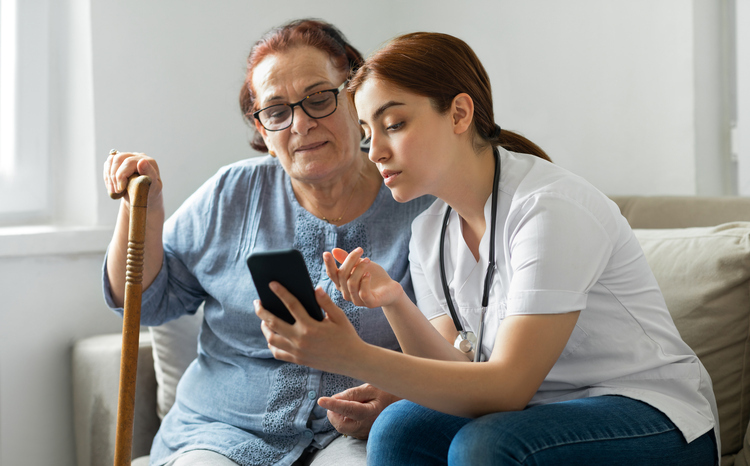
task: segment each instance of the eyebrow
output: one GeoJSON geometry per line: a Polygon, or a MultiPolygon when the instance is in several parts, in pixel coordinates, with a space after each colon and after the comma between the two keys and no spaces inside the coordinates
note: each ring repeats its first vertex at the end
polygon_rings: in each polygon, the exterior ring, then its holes
{"type": "MultiPolygon", "coordinates": [[[[381,106],[373,113],[372,120],[377,120],[387,110],[392,107],[397,106],[401,106],[405,105],[405,103],[393,101],[389,101],[381,106]]],[[[366,124],[366,122],[360,119],[358,124],[366,124]]]]}
{"type": "MultiPolygon", "coordinates": [[[[309,92],[313,89],[324,84],[328,84],[328,81],[319,81],[304,88],[303,91],[305,93],[309,92]]],[[[282,96],[278,95],[274,95],[265,101],[264,104],[275,100],[279,100],[285,98],[282,96]]]]}

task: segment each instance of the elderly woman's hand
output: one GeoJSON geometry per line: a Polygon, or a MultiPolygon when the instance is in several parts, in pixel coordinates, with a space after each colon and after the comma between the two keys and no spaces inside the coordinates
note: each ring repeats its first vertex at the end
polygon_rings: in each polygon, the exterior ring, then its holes
{"type": "Polygon", "coordinates": [[[126,190],[129,177],[136,173],[147,176],[151,178],[151,185],[149,191],[149,206],[154,205],[152,201],[161,199],[162,183],[158,165],[155,160],[143,153],[124,152],[120,152],[113,150],[105,161],[103,172],[104,182],[109,195],[120,193],[125,191],[124,199],[129,203],[128,195],[126,190]]]}
{"type": "Polygon", "coordinates": [[[363,249],[358,247],[350,253],[338,248],[334,249],[331,254],[327,252],[323,254],[327,273],[345,299],[357,305],[372,308],[387,306],[396,301],[404,292],[400,284],[392,279],[382,267],[368,258],[362,258],[363,249]],[[337,266],[336,261],[342,264],[337,266]]]}
{"type": "Polygon", "coordinates": [[[314,320],[298,300],[285,288],[277,282],[271,282],[270,288],[281,300],[295,319],[295,324],[290,324],[277,317],[263,307],[259,300],[254,301],[256,315],[262,320],[261,329],[268,342],[268,346],[275,358],[281,360],[311,367],[324,371],[350,375],[360,360],[359,356],[368,345],[361,339],[343,311],[335,305],[328,295],[320,287],[315,290],[316,300],[326,314],[325,318],[321,321],[314,320]]]}
{"type": "Polygon", "coordinates": [[[359,439],[364,440],[368,438],[370,430],[375,420],[386,407],[401,398],[366,383],[362,385],[345,390],[330,397],[321,397],[318,401],[319,405],[328,410],[327,417],[338,432],[359,439]]]}
{"type": "Polygon", "coordinates": [[[145,291],[153,282],[161,269],[163,258],[163,248],[162,237],[165,212],[162,191],[162,183],[158,166],[155,160],[142,153],[122,152],[112,150],[104,163],[103,172],[104,182],[110,196],[124,192],[120,206],[117,223],[108,252],[106,266],[111,288],[111,296],[116,306],[123,306],[129,246],[130,201],[127,189],[129,177],[137,173],[149,177],[151,181],[149,190],[144,253],[146,258],[142,278],[142,286],[145,291]]]}

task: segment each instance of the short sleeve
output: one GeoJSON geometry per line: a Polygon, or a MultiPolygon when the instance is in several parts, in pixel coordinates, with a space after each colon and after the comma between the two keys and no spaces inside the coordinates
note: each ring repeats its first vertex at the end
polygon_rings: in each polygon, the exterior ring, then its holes
{"type": "Polygon", "coordinates": [[[605,222],[589,209],[577,201],[555,193],[536,194],[524,201],[518,212],[509,219],[508,230],[508,253],[513,274],[509,287],[507,306],[507,315],[520,314],[540,314],[572,312],[586,308],[587,293],[598,280],[605,268],[612,252],[614,241],[604,226],[605,222]]]}
{"type": "Polygon", "coordinates": [[[413,232],[410,240],[409,255],[409,264],[411,276],[414,287],[415,297],[417,306],[426,318],[430,320],[446,313],[435,294],[423,269],[423,258],[420,257],[419,250],[416,246],[417,241],[423,240],[418,233],[413,232]]]}

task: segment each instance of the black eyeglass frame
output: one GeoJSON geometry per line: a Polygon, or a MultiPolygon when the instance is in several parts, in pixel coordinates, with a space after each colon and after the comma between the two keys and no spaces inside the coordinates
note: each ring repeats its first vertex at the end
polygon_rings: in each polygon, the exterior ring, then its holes
{"type": "Polygon", "coordinates": [[[296,103],[288,104],[285,103],[268,106],[253,112],[253,117],[268,131],[282,131],[292,126],[294,118],[294,107],[299,106],[308,117],[315,119],[323,119],[335,113],[338,107],[338,94],[345,88],[349,81],[346,80],[337,88],[322,90],[311,94],[305,97],[296,103]],[[286,106],[290,108],[291,114],[289,125],[278,129],[268,129],[263,123],[260,118],[260,113],[270,108],[277,107],[279,106],[286,106]],[[333,110],[326,115],[317,117],[310,114],[302,104],[308,99],[315,96],[326,92],[331,92],[334,94],[335,106],[333,110]]]}

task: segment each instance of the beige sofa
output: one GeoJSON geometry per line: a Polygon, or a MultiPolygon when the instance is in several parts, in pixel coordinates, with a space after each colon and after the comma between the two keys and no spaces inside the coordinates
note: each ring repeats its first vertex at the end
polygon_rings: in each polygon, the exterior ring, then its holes
{"type": "MultiPolygon", "coordinates": [[[[686,342],[696,351],[712,377],[718,404],[721,424],[722,465],[750,466],[750,438],[747,433],[750,416],[750,198],[656,197],[614,197],[615,201],[634,229],[664,294],[676,324],[686,342]]],[[[120,335],[104,335],[85,339],[76,343],[73,350],[73,370],[76,447],[79,466],[111,465],[113,460],[120,346],[120,335]]],[[[147,454],[161,418],[173,401],[176,382],[196,353],[196,338],[201,319],[199,315],[183,317],[166,325],[142,331],[138,371],[133,452],[134,458],[147,454]]]]}

